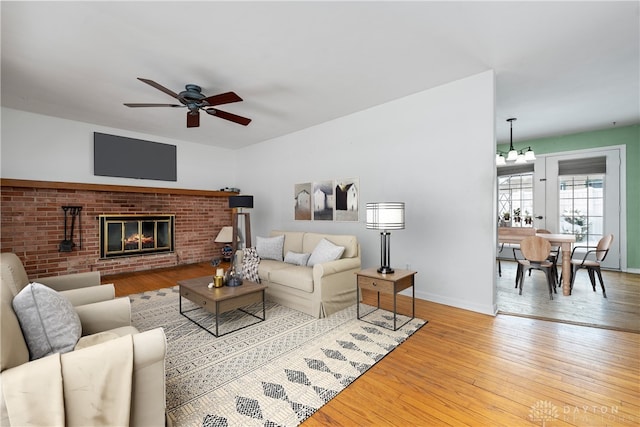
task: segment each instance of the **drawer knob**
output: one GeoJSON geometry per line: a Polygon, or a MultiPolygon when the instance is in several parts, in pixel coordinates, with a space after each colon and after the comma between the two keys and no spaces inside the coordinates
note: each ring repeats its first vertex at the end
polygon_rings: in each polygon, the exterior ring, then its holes
{"type": "Polygon", "coordinates": [[[376,282],[372,282],[373,287],[374,286],[377,286],[377,283],[376,282]]]}

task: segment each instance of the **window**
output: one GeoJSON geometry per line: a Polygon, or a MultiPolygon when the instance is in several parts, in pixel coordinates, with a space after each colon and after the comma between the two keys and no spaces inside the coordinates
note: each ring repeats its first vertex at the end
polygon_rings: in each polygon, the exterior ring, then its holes
{"type": "Polygon", "coordinates": [[[500,218],[499,226],[528,227],[533,227],[533,222],[532,218],[533,212],[533,172],[520,174],[506,175],[498,176],[498,211],[500,218]]]}
{"type": "Polygon", "coordinates": [[[604,220],[604,174],[592,174],[588,175],[568,175],[559,177],[559,231],[564,234],[574,234],[577,242],[591,246],[596,246],[603,234],[604,220]]]}

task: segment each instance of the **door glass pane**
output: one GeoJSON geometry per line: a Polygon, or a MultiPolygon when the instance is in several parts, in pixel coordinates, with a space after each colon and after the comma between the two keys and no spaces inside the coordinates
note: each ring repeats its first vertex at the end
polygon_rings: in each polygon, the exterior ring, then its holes
{"type": "Polygon", "coordinates": [[[575,234],[576,242],[585,245],[596,246],[603,233],[604,217],[604,174],[588,175],[564,176],[560,177],[559,182],[560,232],[564,234],[575,234]]]}

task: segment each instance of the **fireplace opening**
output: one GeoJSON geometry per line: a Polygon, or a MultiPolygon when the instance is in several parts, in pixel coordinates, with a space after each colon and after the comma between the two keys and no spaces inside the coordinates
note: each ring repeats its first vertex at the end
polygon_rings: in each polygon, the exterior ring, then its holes
{"type": "Polygon", "coordinates": [[[174,252],[174,230],[175,215],[100,215],[100,238],[101,258],[152,254],[153,253],[174,252]]]}

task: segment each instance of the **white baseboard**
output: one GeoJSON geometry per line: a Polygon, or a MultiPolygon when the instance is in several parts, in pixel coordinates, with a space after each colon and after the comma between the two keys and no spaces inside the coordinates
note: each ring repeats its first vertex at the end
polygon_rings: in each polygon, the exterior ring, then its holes
{"type": "Polygon", "coordinates": [[[636,274],[640,274],[640,269],[632,268],[628,268],[626,271],[626,273],[636,274]]]}
{"type": "Polygon", "coordinates": [[[453,307],[493,316],[497,315],[498,310],[497,303],[489,306],[473,304],[466,301],[452,298],[444,297],[441,295],[432,294],[432,293],[416,291],[415,296],[417,298],[453,307]]]}

